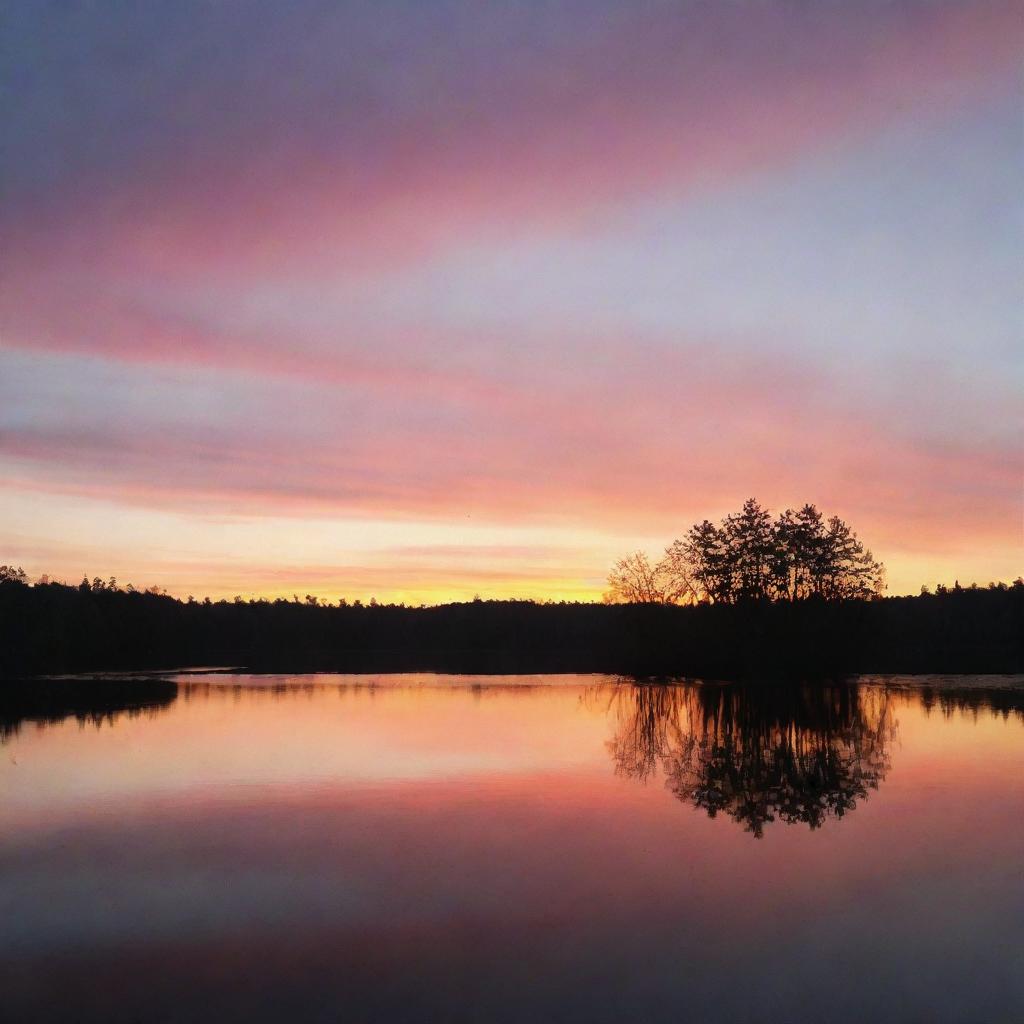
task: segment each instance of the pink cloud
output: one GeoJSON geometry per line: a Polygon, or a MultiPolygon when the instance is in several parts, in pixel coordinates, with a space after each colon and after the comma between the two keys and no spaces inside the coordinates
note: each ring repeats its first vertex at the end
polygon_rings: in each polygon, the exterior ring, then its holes
{"type": "Polygon", "coordinates": [[[861,12],[854,6],[811,12],[769,5],[724,8],[699,21],[619,16],[604,30],[582,35],[544,63],[494,71],[479,83],[445,82],[435,103],[399,111],[368,128],[358,110],[325,108],[284,147],[266,147],[265,126],[255,126],[250,136],[227,131],[220,146],[213,128],[195,152],[160,153],[149,166],[94,190],[27,205],[7,223],[14,269],[80,263],[192,279],[214,272],[225,278],[270,268],[343,267],[348,274],[414,258],[469,236],[555,222],[560,228],[586,222],[612,202],[715,185],[930,106],[946,107],[960,95],[1014,73],[1024,40],[1018,3],[994,0],[966,5],[884,6],[861,12]]]}
{"type": "MultiPolygon", "coordinates": [[[[257,291],[261,281],[367,279],[450,246],[527,231],[584,229],[625,203],[712,189],[907,118],[930,115],[1015,75],[1024,33],[1018,2],[884,5],[719,5],[713,15],[645,18],[629,7],[527,61],[520,56],[470,70],[409,66],[411,102],[381,111],[328,96],[292,123],[277,106],[261,121],[259,101],[236,122],[189,107],[197,131],[178,147],[161,135],[147,153],[112,150],[100,171],[7,207],[0,303],[5,348],[102,358],[153,391],[159,407],[149,416],[102,393],[89,416],[39,403],[0,434],[11,487],[103,497],[134,505],[201,510],[569,523],[674,536],[697,516],[723,514],[752,492],[776,508],[810,499],[851,519],[877,551],[964,551],[987,542],[1019,554],[1019,455],[992,431],[976,430],[980,413],[949,412],[948,420],[972,425],[955,444],[907,403],[880,413],[876,396],[817,365],[720,339],[580,338],[578,325],[556,336],[495,331],[489,338],[420,324],[405,328],[346,322],[337,330],[230,327],[230,311],[200,315],[178,300],[198,282],[257,291]],[[213,395],[229,373],[254,384],[248,405],[198,423],[176,407],[184,391],[154,380],[159,367],[195,372],[213,395]]],[[[1009,398],[983,410],[992,417],[1019,415],[1019,403],[1009,398]]],[[[955,395],[956,380],[927,389],[955,395]]]]}
{"type": "Polygon", "coordinates": [[[628,348],[612,349],[600,376],[561,374],[508,382],[500,403],[454,405],[449,416],[439,415],[429,394],[373,415],[343,402],[334,409],[329,388],[308,397],[316,417],[287,408],[270,411],[266,421],[223,422],[216,430],[119,418],[89,426],[59,422],[9,430],[0,441],[0,451],[19,468],[11,481],[159,507],[290,515],[370,515],[413,519],[470,517],[492,523],[549,522],[675,536],[695,518],[725,513],[751,493],[777,508],[809,500],[849,518],[883,558],[886,550],[966,550],[982,541],[1012,544],[1018,537],[1020,454],[1010,446],[988,441],[939,442],[899,433],[871,412],[840,404],[828,375],[776,359],[770,370],[755,356],[746,361],[711,348],[698,359],[694,351],[663,352],[657,361],[628,348]],[[347,424],[352,416],[371,416],[354,432],[347,424]],[[647,372],[624,373],[630,364],[650,364],[647,372]]]}

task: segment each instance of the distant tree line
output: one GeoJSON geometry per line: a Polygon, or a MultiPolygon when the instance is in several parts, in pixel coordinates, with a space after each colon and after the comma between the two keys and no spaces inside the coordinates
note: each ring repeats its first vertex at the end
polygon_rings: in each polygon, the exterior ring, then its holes
{"type": "Polygon", "coordinates": [[[884,568],[863,545],[850,527],[838,517],[825,518],[814,505],[807,504],[798,510],[787,509],[775,518],[752,497],[734,514],[727,515],[718,525],[706,520],[691,527],[683,539],[674,541],[655,563],[641,550],[618,561],[609,574],[606,598],[609,602],[681,604],[733,604],[762,600],[795,602],[814,598],[832,601],[877,597],[884,590],[884,568]]]}
{"type": "Polygon", "coordinates": [[[849,672],[1024,672],[1024,581],[971,588],[954,587],[921,596],[839,600],[747,601],[690,604],[476,601],[428,607],[319,601],[311,597],[291,600],[179,600],[153,589],[142,590],[94,580],[75,587],[52,582],[30,585],[20,569],[0,568],[0,679],[40,673],[123,671],[205,665],[244,666],[254,671],[319,671],[609,672],[638,675],[688,675],[708,678],[837,676],[849,672]]]}

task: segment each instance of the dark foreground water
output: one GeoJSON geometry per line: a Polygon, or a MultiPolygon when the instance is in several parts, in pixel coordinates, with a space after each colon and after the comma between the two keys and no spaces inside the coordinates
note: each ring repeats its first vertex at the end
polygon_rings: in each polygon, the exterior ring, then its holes
{"type": "Polygon", "coordinates": [[[49,721],[7,719],[0,728],[0,1018],[13,1021],[395,1021],[990,1022],[1024,1022],[1024,693],[1007,678],[879,679],[848,687],[639,686],[608,677],[238,676],[180,675],[178,695],[140,711],[48,712],[49,721]]]}

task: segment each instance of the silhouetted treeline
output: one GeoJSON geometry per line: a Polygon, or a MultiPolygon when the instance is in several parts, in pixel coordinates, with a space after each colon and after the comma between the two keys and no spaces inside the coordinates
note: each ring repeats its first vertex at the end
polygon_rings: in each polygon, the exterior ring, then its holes
{"type": "Polygon", "coordinates": [[[27,674],[221,665],[244,666],[256,671],[557,671],[695,675],[724,678],[767,675],[836,675],[851,672],[1023,672],[1024,582],[945,591],[921,596],[831,602],[816,598],[793,602],[753,601],[735,604],[684,606],[658,604],[538,603],[526,601],[477,601],[422,608],[388,605],[327,605],[313,601],[182,601],[159,593],[124,590],[98,581],[77,587],[53,583],[31,585],[10,576],[0,583],[0,673],[8,677],[27,674]]]}

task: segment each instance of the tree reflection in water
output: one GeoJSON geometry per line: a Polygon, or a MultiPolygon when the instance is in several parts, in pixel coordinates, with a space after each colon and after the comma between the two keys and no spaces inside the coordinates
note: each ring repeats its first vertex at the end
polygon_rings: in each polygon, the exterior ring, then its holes
{"type": "Polygon", "coordinates": [[[724,812],[759,839],[769,822],[804,823],[815,829],[831,817],[840,818],[880,784],[890,765],[888,748],[897,728],[891,696],[881,689],[841,685],[830,686],[650,685],[624,683],[592,692],[595,699],[607,699],[616,724],[609,746],[618,774],[644,781],[661,769],[668,789],[681,800],[706,811],[711,818],[724,812]]]}
{"type": "Polygon", "coordinates": [[[40,727],[55,726],[73,717],[81,725],[90,724],[98,728],[112,726],[123,717],[135,718],[141,715],[157,715],[167,710],[177,698],[179,686],[172,680],[159,677],[118,677],[72,678],[8,680],[0,688],[0,745],[17,736],[25,723],[33,723],[40,727]]]}

